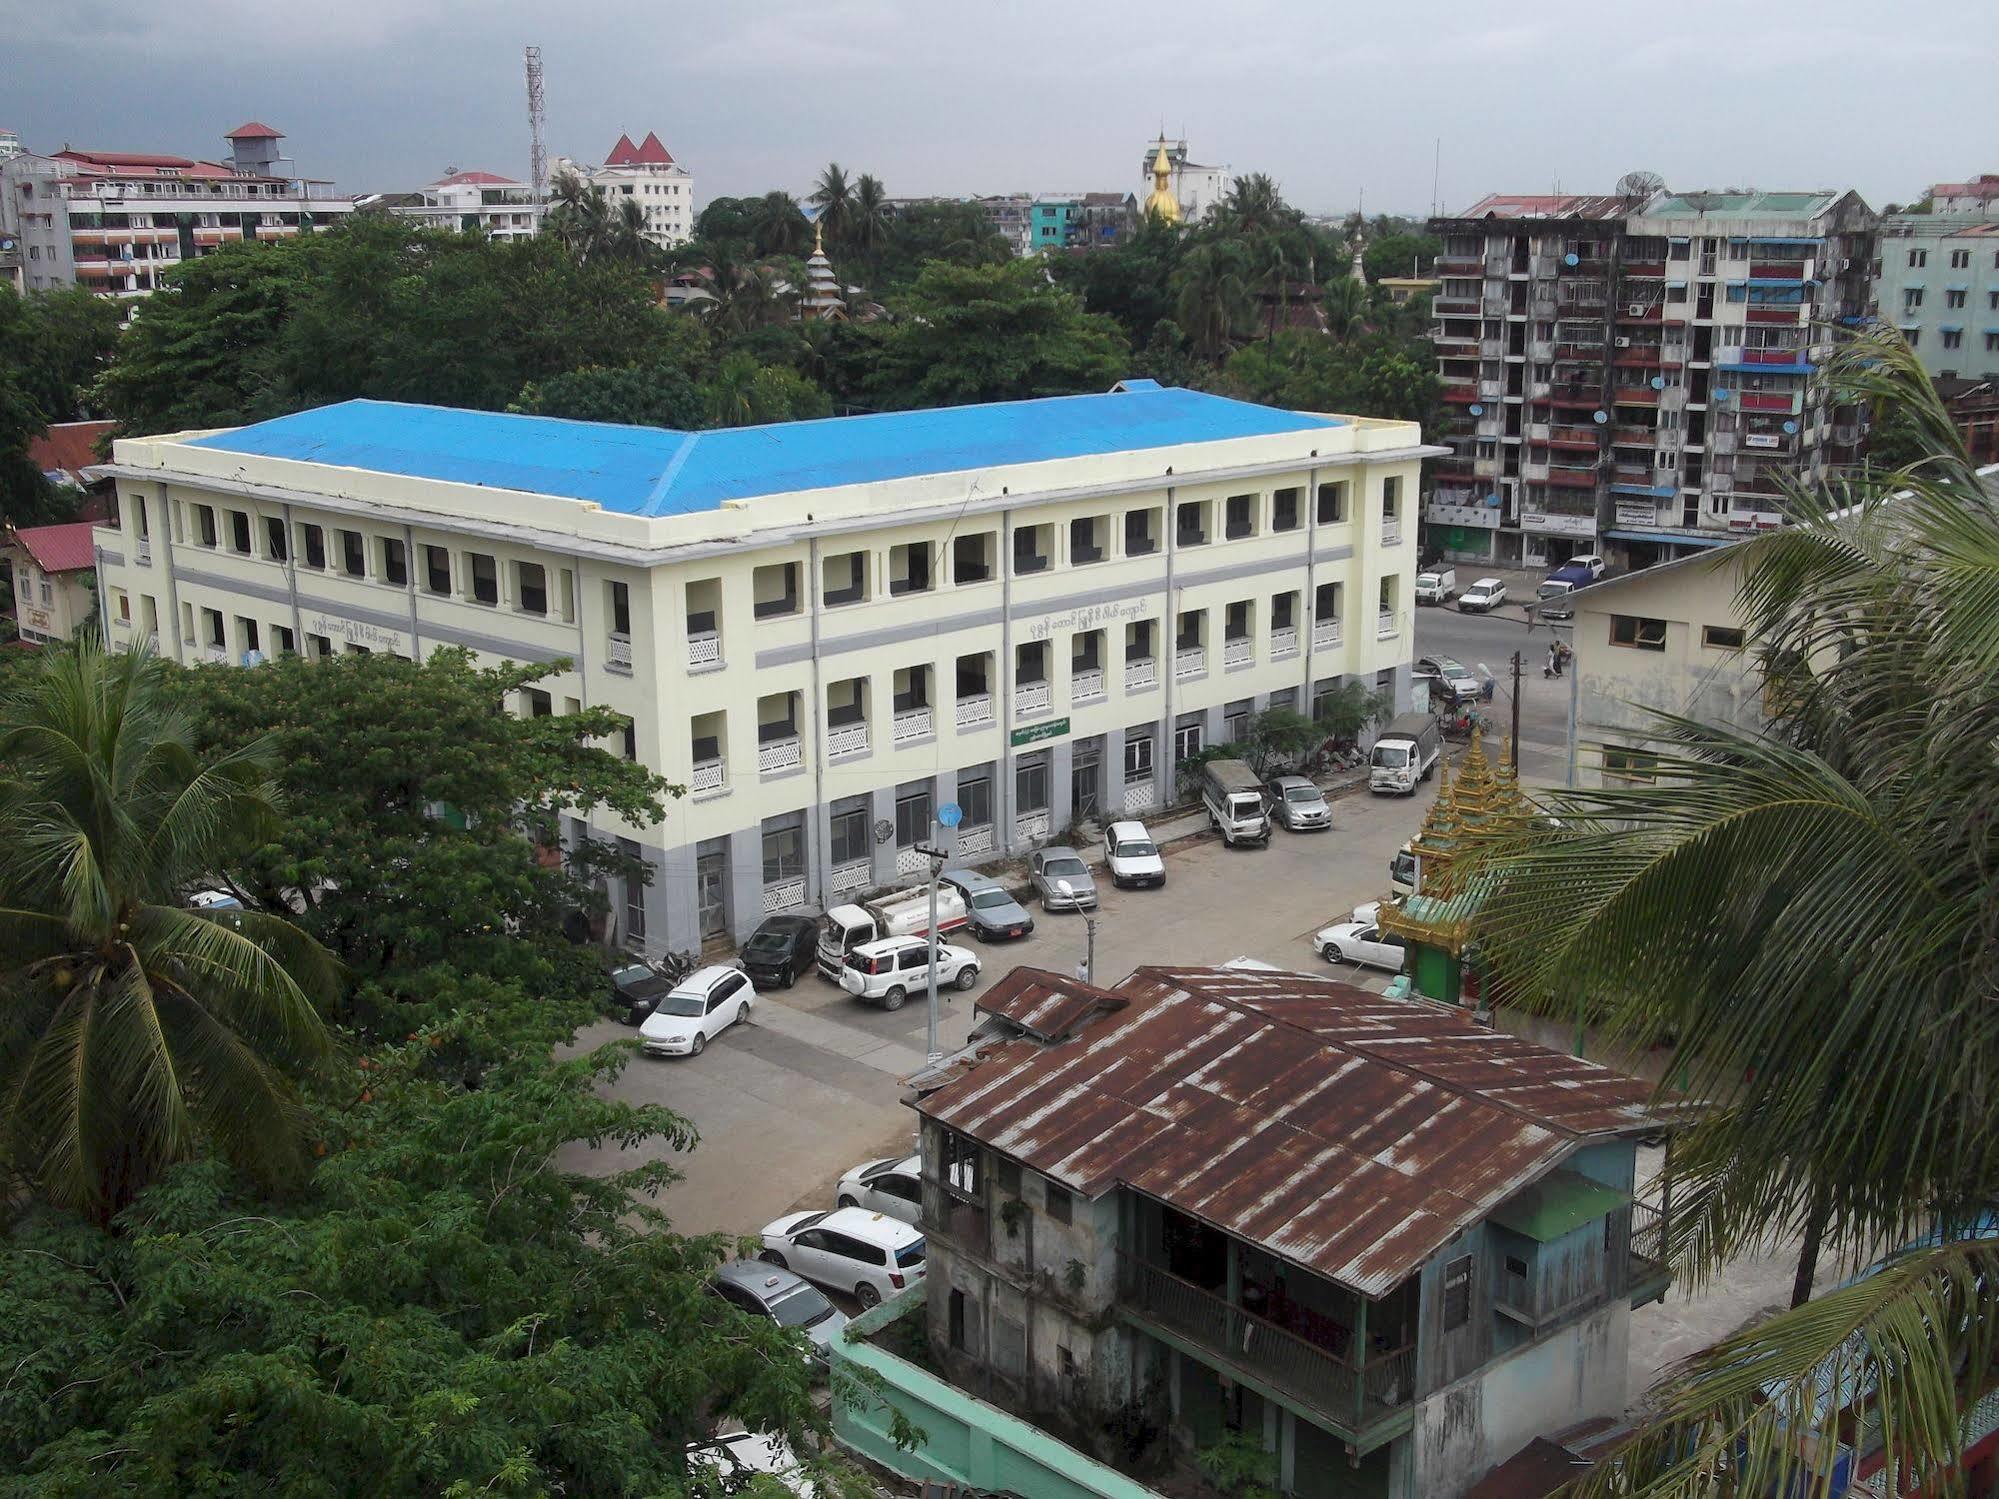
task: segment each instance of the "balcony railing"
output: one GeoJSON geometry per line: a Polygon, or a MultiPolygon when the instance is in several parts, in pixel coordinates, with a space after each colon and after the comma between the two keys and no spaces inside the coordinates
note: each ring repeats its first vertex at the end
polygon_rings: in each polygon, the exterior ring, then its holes
{"type": "Polygon", "coordinates": [[[1316,620],[1313,629],[1313,645],[1315,649],[1336,649],[1342,644],[1342,622],[1338,617],[1316,620]]]}
{"type": "Polygon", "coordinates": [[[721,661],[719,634],[713,631],[709,631],[688,636],[688,665],[691,670],[719,665],[721,661]]]}
{"type": "Polygon", "coordinates": [[[151,548],[149,536],[138,536],[135,541],[135,557],[138,564],[143,565],[151,565],[151,548]]]}
{"type": "Polygon", "coordinates": [[[1391,611],[1383,611],[1378,616],[1377,635],[1378,639],[1392,639],[1399,633],[1399,616],[1391,611]]]}
{"type": "Polygon", "coordinates": [[[630,635],[613,631],[609,636],[606,661],[607,669],[624,674],[630,674],[632,670],[632,645],[630,635]]]}
{"type": "Polygon", "coordinates": [[[929,856],[916,846],[898,847],[896,854],[896,872],[899,877],[927,873],[929,866],[929,856]]]}
{"type": "Polygon", "coordinates": [[[805,880],[801,877],[791,877],[766,886],[762,890],[761,907],[763,914],[768,915],[791,910],[803,905],[805,901],[805,880]]]}
{"type": "Polygon", "coordinates": [[[828,757],[839,757],[865,753],[869,748],[869,734],[867,722],[863,721],[830,728],[828,735],[828,757]]]}
{"type": "Polygon", "coordinates": [[[1198,675],[1206,671],[1206,656],[1205,649],[1200,647],[1178,649],[1175,658],[1175,678],[1182,679],[1198,675]]]}
{"type": "Polygon", "coordinates": [[[1051,830],[1050,814],[1045,808],[1024,813],[1016,817],[1016,839],[1021,842],[1032,842],[1047,838],[1051,830]]]}
{"type": "Polygon", "coordinates": [[[897,711],[893,724],[893,741],[898,744],[929,737],[935,732],[934,718],[931,709],[927,706],[897,711]]]}
{"type": "Polygon", "coordinates": [[[1271,636],[1271,656],[1273,660],[1281,660],[1297,654],[1299,649],[1299,632],[1295,626],[1273,629],[1271,636]]]}
{"type": "Polygon", "coordinates": [[[1017,683],[1014,692],[1014,707],[1017,715],[1044,712],[1052,707],[1052,685],[1043,680],[1017,683]]]}
{"type": "Polygon", "coordinates": [[[866,890],[872,882],[872,862],[865,858],[837,865],[830,871],[829,888],[832,896],[837,897],[854,894],[866,890]]]}
{"type": "Polygon", "coordinates": [[[1381,541],[1384,546],[1398,545],[1403,537],[1399,518],[1385,518],[1382,525],[1381,541]]]}
{"type": "Polygon", "coordinates": [[[759,745],[759,773],[765,775],[772,775],[799,769],[802,765],[802,740],[795,736],[767,741],[759,745]]]}
{"type": "Polygon", "coordinates": [[[992,697],[988,692],[974,695],[958,697],[955,707],[955,726],[962,731],[990,725],[994,720],[994,706],[992,697]]]}
{"type": "Polygon", "coordinates": [[[1149,1323],[1209,1353],[1210,1357],[1305,1403],[1351,1435],[1402,1414],[1413,1398],[1414,1349],[1368,1355],[1360,1368],[1327,1349],[1143,1260],[1120,1254],[1119,1310],[1141,1324],[1149,1323]]]}
{"type": "Polygon", "coordinates": [[[1101,668],[1089,668],[1072,671],[1072,698],[1078,702],[1093,701],[1105,696],[1106,691],[1105,674],[1101,668]]]}
{"type": "Polygon", "coordinates": [[[1124,671],[1124,686],[1127,693],[1145,690],[1155,687],[1158,682],[1157,663],[1153,657],[1126,660],[1124,671]]]}
{"type": "Polygon", "coordinates": [[[1254,658],[1253,643],[1247,636],[1225,640],[1223,660],[1225,668],[1230,668],[1250,665],[1254,658]]]}
{"type": "Polygon", "coordinates": [[[214,664],[226,664],[230,658],[226,646],[212,645],[205,648],[205,659],[214,664]]]}
{"type": "Polygon", "coordinates": [[[692,793],[699,794],[720,789],[725,783],[725,762],[722,758],[695,762],[689,787],[692,793]]]}

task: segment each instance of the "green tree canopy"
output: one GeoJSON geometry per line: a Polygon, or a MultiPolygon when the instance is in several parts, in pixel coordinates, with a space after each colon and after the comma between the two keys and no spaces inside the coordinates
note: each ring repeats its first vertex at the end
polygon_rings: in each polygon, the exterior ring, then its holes
{"type": "Polygon", "coordinates": [[[1432,263],[1442,252],[1442,242],[1436,236],[1426,233],[1393,233],[1368,242],[1363,252],[1363,261],[1369,281],[1374,283],[1384,277],[1408,277],[1429,275],[1432,263]]]}
{"type": "Polygon", "coordinates": [[[926,267],[909,293],[896,304],[897,323],[882,345],[869,385],[885,405],[909,408],[1105,390],[1124,373],[1127,343],[1112,319],[1084,313],[1073,294],[1048,284],[1037,264],[1014,263],[985,267],[965,267],[936,263],[926,267]]]}
{"type": "Polygon", "coordinates": [[[1226,369],[1227,385],[1244,398],[1295,409],[1425,421],[1433,414],[1438,395],[1433,366],[1420,360],[1394,338],[1377,335],[1341,342],[1316,334],[1289,332],[1245,346],[1229,359],[1226,369]]]}

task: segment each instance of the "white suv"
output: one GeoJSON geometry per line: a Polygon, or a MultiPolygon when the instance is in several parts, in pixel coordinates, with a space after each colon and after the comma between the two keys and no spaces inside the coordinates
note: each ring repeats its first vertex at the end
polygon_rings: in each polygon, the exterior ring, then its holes
{"type": "MultiPolygon", "coordinates": [[[[927,991],[929,977],[927,938],[910,936],[883,939],[857,947],[847,957],[839,976],[842,987],[855,998],[878,1003],[890,1011],[900,1009],[910,994],[927,991]]],[[[937,949],[937,980],[939,987],[952,986],[968,991],[976,982],[979,971],[978,958],[969,950],[940,942],[937,949]]]]}
{"type": "Polygon", "coordinates": [[[871,1307],[925,1277],[926,1240],[918,1228],[893,1218],[858,1207],[788,1216],[771,1223],[762,1232],[761,1258],[823,1287],[853,1294],[863,1307],[871,1307]]]}
{"type": "Polygon", "coordinates": [[[1163,861],[1155,842],[1145,827],[1137,821],[1117,821],[1108,826],[1105,837],[1106,863],[1114,884],[1120,888],[1135,886],[1164,886],[1165,880],[1163,861]]]}

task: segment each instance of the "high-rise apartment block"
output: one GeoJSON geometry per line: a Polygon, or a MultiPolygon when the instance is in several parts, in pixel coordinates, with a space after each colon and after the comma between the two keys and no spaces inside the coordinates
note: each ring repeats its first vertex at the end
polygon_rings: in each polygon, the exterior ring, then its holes
{"type": "Polygon", "coordinates": [[[280,150],[281,131],[252,121],[228,133],[231,155],[225,163],[172,155],[65,148],[46,156],[26,151],[0,160],[0,242],[12,242],[0,260],[0,273],[22,291],[78,285],[107,296],[134,298],[152,293],[167,270],[229,242],[287,237],[336,223],[355,206],[326,181],[302,178],[280,150]]]}
{"type": "Polygon", "coordinates": [[[643,216],[642,237],[660,248],[672,248],[692,238],[695,214],[691,173],[672,157],[655,132],[650,132],[636,145],[622,133],[601,166],[585,169],[565,162],[570,169],[579,171],[591,185],[604,191],[614,211],[626,200],[636,202],[643,216]]]}
{"type": "Polygon", "coordinates": [[[1432,221],[1443,242],[1433,332],[1448,415],[1436,438],[1454,451],[1435,465],[1425,514],[1429,543],[1463,560],[1544,565],[1581,553],[1605,552],[1627,565],[1646,565],[1781,523],[1780,473],[1809,482],[1859,453],[1863,412],[1834,404],[1814,374],[1838,326],[1863,319],[1878,219],[1854,193],[1731,192],[1675,194],[1660,191],[1646,197],[1490,195],[1460,215],[1432,221]]]}
{"type": "Polygon", "coordinates": [[[1882,219],[1873,288],[1876,316],[1898,328],[1933,376],[1981,380],[1999,379],[1999,175],[1985,174],[1966,182],[1932,184],[1922,201],[1907,211],[1887,215],[1882,219]]]}

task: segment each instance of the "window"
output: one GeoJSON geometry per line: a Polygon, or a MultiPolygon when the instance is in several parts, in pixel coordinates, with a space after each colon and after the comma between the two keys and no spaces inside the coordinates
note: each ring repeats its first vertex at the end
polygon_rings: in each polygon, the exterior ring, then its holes
{"type": "Polygon", "coordinates": [[[1205,722],[1202,714],[1183,715],[1176,724],[1174,732],[1174,755],[1176,762],[1185,762],[1199,754],[1205,744],[1205,722]]]}
{"type": "Polygon", "coordinates": [[[872,857],[869,818],[866,797],[852,799],[854,803],[845,805],[836,803],[830,819],[829,851],[832,864],[836,866],[867,861],[872,857]]]}
{"type": "Polygon", "coordinates": [[[1017,687],[1046,682],[1048,678],[1048,643],[1043,641],[1025,643],[1016,647],[1016,661],[1015,682],[1017,687]]]}
{"type": "Polygon", "coordinates": [[[1317,494],[1316,520],[1318,524],[1342,524],[1346,518],[1346,482],[1340,481],[1319,484],[1317,494]]]}
{"type": "Polygon", "coordinates": [[[551,695],[544,690],[533,688],[525,688],[522,694],[522,704],[525,716],[535,718],[553,716],[553,700],[551,695]]]}
{"type": "Polygon", "coordinates": [[[1905,341],[1911,349],[1917,348],[1920,341],[1920,331],[1912,326],[1902,330],[1905,341]]]}
{"type": "Polygon", "coordinates": [[[949,1345],[951,1349],[962,1352],[969,1351],[969,1344],[967,1332],[967,1299],[964,1290],[953,1288],[949,1294],[948,1328],[949,1345]]]}
{"type": "Polygon", "coordinates": [[[1602,773],[1606,780],[1629,784],[1650,783],[1656,780],[1658,772],[1658,757],[1648,751],[1624,748],[1606,747],[1601,752],[1602,773]]]}
{"type": "Polygon", "coordinates": [[[961,773],[957,784],[956,799],[962,813],[961,827],[989,827],[993,821],[993,788],[990,769],[982,768],[970,773],[961,773]]]}
{"type": "Polygon", "coordinates": [[[241,649],[246,653],[261,652],[260,634],[258,624],[254,619],[239,616],[236,620],[241,649]]]}
{"type": "Polygon", "coordinates": [[[954,537],[952,545],[952,564],[954,581],[960,585],[991,581],[995,575],[994,555],[995,549],[995,535],[992,531],[954,537]]]}
{"type": "Polygon", "coordinates": [[[1154,635],[1156,620],[1140,620],[1126,626],[1125,659],[1127,663],[1151,661],[1155,655],[1154,635]]]}
{"type": "Polygon", "coordinates": [[[1179,614],[1176,632],[1176,651],[1198,650],[1204,643],[1206,610],[1185,610],[1179,614]]]}
{"type": "Polygon", "coordinates": [[[1989,331],[1985,335],[1985,349],[1987,353],[1999,352],[1999,332],[1989,331]]]}
{"type": "Polygon", "coordinates": [[[252,551],[252,533],[249,513],[242,511],[229,511],[231,526],[231,549],[240,555],[250,555],[252,551]]]}
{"type": "Polygon", "coordinates": [[[621,720],[621,743],[620,750],[623,758],[628,761],[636,761],[638,757],[635,720],[627,716],[621,720]]]}
{"type": "Polygon", "coordinates": [[[997,1183],[1000,1191],[1016,1197],[1021,1196],[1022,1178],[1022,1169],[1018,1161],[1002,1158],[997,1161],[997,1183]]]}
{"type": "Polygon", "coordinates": [[[1337,621],[1341,614],[1341,584],[1332,582],[1319,584],[1315,591],[1314,618],[1320,621],[1337,621]]]}
{"type": "Polygon", "coordinates": [[[1384,523],[1393,522],[1399,517],[1400,476],[1384,477],[1382,492],[1382,516],[1384,523]]]}
{"type": "Polygon", "coordinates": [[[822,602],[827,607],[837,607],[863,601],[866,596],[866,554],[859,550],[826,557],[822,563],[822,602]]]}
{"type": "Polygon", "coordinates": [[[1442,1321],[1444,1330],[1449,1331],[1466,1325],[1470,1319],[1473,1267],[1473,1258],[1467,1254],[1447,1262],[1443,1272],[1442,1321]]]}
{"type": "Polygon", "coordinates": [[[756,567],[753,574],[753,617],[760,619],[790,615],[799,612],[798,564],[793,562],[756,567]]]}
{"type": "Polygon", "coordinates": [[[927,591],[933,586],[931,543],[924,542],[893,545],[889,552],[890,580],[889,589],[891,596],[927,591]]]}
{"type": "Polygon", "coordinates": [[[490,554],[469,552],[466,554],[471,576],[471,594],[474,601],[486,605],[497,605],[499,596],[496,559],[490,554]]]}
{"type": "Polygon", "coordinates": [[[426,544],[422,549],[425,565],[425,587],[431,594],[448,596],[452,590],[450,551],[445,547],[426,544]]]}
{"type": "Polygon", "coordinates": [[[1249,723],[1254,711],[1254,701],[1250,699],[1232,701],[1224,706],[1223,731],[1224,741],[1230,743],[1243,743],[1247,738],[1249,723]]]}
{"type": "Polygon", "coordinates": [[[1080,517],[1071,520],[1069,530],[1069,559],[1072,565],[1083,565],[1103,561],[1107,555],[1106,548],[1107,519],[1103,517],[1080,517]]]}
{"type": "Polygon", "coordinates": [[[1613,615],[1611,622],[1611,644],[1663,652],[1666,643],[1667,621],[1635,616],[1613,615]]]}
{"type": "Polygon", "coordinates": [[[1124,518],[1124,549],[1126,557],[1138,557],[1153,554],[1158,548],[1158,508],[1142,508],[1126,511],[1124,518]]]}
{"type": "Polygon", "coordinates": [[[1966,306],[1967,296],[1967,290],[1962,288],[1947,288],[1945,306],[1949,309],[1961,309],[1966,306]]]}
{"type": "Polygon", "coordinates": [[[1927,260],[1927,249],[1912,248],[1907,251],[1907,265],[1912,268],[1920,268],[1926,266],[1927,260]]]}
{"type": "Polygon", "coordinates": [[[361,533],[342,529],[337,532],[340,542],[343,573],[349,577],[362,578],[366,577],[365,539],[361,533]]]}
{"type": "Polygon", "coordinates": [[[932,830],[933,812],[931,788],[926,782],[915,786],[899,788],[895,804],[896,844],[897,848],[911,848],[928,839],[932,830]]]}
{"type": "Polygon", "coordinates": [[[1255,525],[1256,496],[1248,494],[1229,496],[1225,502],[1224,532],[1226,539],[1241,539],[1254,535],[1255,525]]]}
{"type": "Polygon", "coordinates": [[[267,553],[271,560],[282,562],[287,560],[289,553],[288,538],[285,524],[281,517],[265,517],[267,553]]]}
{"type": "Polygon", "coordinates": [[[1103,664],[1103,633],[1100,629],[1072,634],[1072,673],[1077,673],[1100,670],[1103,664]]]}
{"type": "MultiPolygon", "coordinates": [[[[830,728],[840,728],[866,723],[866,678],[856,677],[829,683],[827,689],[827,721],[830,728]]],[[[856,747],[865,749],[865,744],[856,747]]]]}
{"type": "Polygon", "coordinates": [[[1903,307],[1906,312],[1918,309],[1923,305],[1924,295],[1924,289],[1920,287],[1909,287],[1903,289],[1903,307]]]}
{"type": "Polygon", "coordinates": [[[529,562],[516,562],[515,569],[517,607],[521,612],[542,615],[547,613],[546,571],[543,565],[529,562]]]}
{"type": "Polygon", "coordinates": [[[381,573],[384,581],[395,586],[407,586],[409,580],[407,546],[402,539],[384,537],[381,542],[381,573]]]}
{"type": "Polygon", "coordinates": [[[1206,544],[1208,536],[1207,503],[1198,501],[1180,503],[1176,512],[1176,544],[1184,547],[1206,544]]]}
{"type": "Polygon", "coordinates": [[[612,634],[629,636],[631,627],[630,620],[629,585],[620,581],[611,581],[606,584],[612,634]]]}
{"type": "Polygon", "coordinates": [[[1270,605],[1271,627],[1274,631],[1294,628],[1297,622],[1296,611],[1298,595],[1295,591],[1272,595],[1270,605]]]}
{"type": "Polygon", "coordinates": [[[1013,569],[1016,576],[1036,573],[1049,568],[1053,543],[1052,525],[1018,527],[1013,533],[1013,569]]]}
{"type": "Polygon", "coordinates": [[[193,506],[196,523],[197,538],[200,545],[212,548],[217,545],[217,527],[214,507],[206,504],[197,504],[193,506]]]}
{"type": "Polygon", "coordinates": [[[1072,1198],[1069,1191],[1050,1180],[1045,1185],[1045,1213],[1052,1222],[1067,1224],[1072,1223],[1072,1198]]]}
{"type": "Polygon", "coordinates": [[[325,636],[307,633],[308,654],[314,657],[321,658],[329,657],[333,654],[331,639],[325,636]]]}
{"type": "Polygon", "coordinates": [[[1962,344],[1962,331],[1957,329],[1945,329],[1940,332],[1942,348],[1952,350],[1960,348],[1962,344]]]}
{"type": "Polygon", "coordinates": [[[1127,782],[1149,780],[1153,774],[1155,724],[1146,724],[1127,729],[1124,738],[1124,777],[1127,782]]]}
{"type": "Polygon", "coordinates": [[[1016,811],[1023,814],[1047,810],[1049,803],[1049,768],[1046,752],[1022,757],[1016,764],[1016,811]]]}
{"type": "Polygon", "coordinates": [[[1225,640],[1239,640],[1249,638],[1252,626],[1252,605],[1250,601],[1242,600],[1227,604],[1225,611],[1225,640]]]}
{"type": "Polygon", "coordinates": [[[639,871],[645,869],[640,846],[632,840],[618,837],[617,843],[620,854],[626,862],[627,872],[622,880],[625,921],[625,937],[627,941],[643,939],[645,934],[644,881],[639,871]]]}
{"type": "Polygon", "coordinates": [[[1744,631],[1740,627],[1711,626],[1703,626],[1703,645],[1708,648],[1730,650],[1740,650],[1744,643],[1744,631]]]}
{"type": "Polygon", "coordinates": [[[296,649],[295,635],[291,628],[283,625],[273,625],[272,629],[274,649],[284,654],[293,654],[296,649]]]}
{"type": "Polygon", "coordinates": [[[224,620],[219,611],[203,608],[201,612],[203,619],[205,640],[210,647],[219,649],[225,647],[224,620]]]}
{"type": "Polygon", "coordinates": [[[767,886],[802,877],[804,870],[804,830],[802,813],[793,813],[784,817],[765,820],[762,831],[762,882],[767,886]]]}
{"type": "Polygon", "coordinates": [[[1969,267],[1970,261],[1970,251],[1963,249],[1952,249],[1950,253],[1949,266],[1954,269],[1965,269],[1969,267]]]}
{"type": "Polygon", "coordinates": [[[1302,491],[1297,487],[1277,489],[1273,495],[1273,507],[1271,528],[1274,533],[1288,532],[1297,529],[1300,523],[1300,499],[1302,491]]]}

